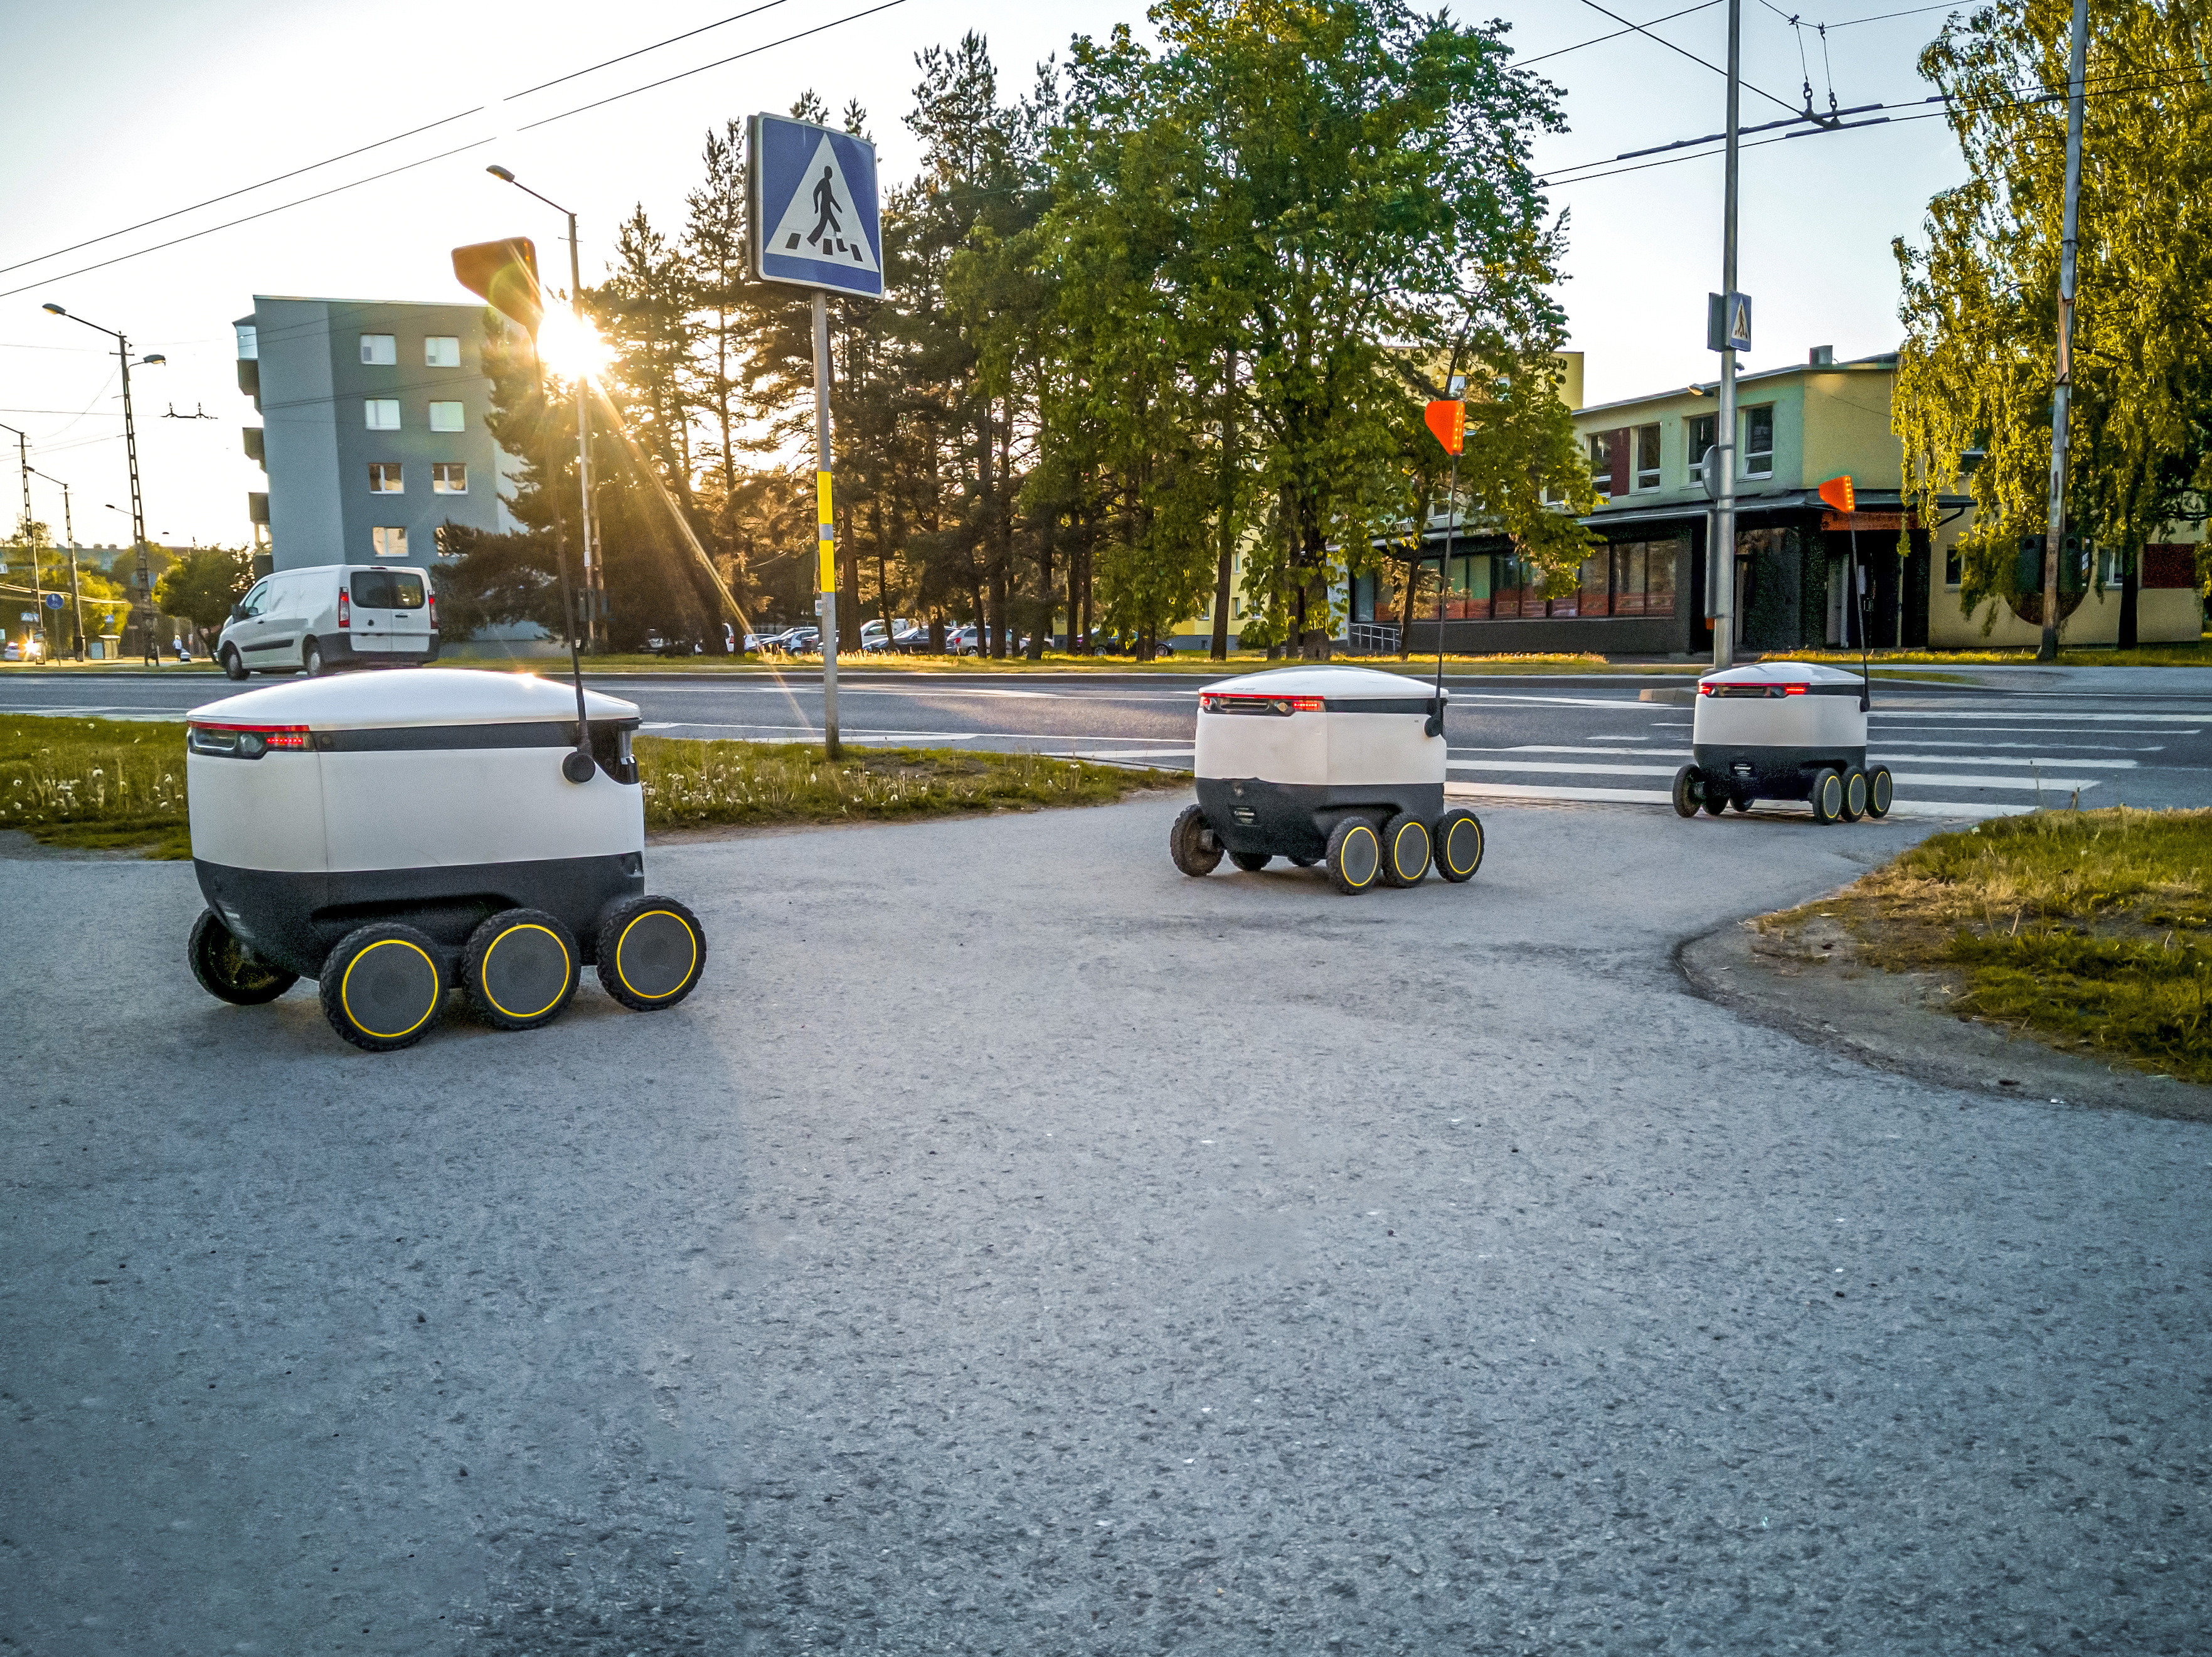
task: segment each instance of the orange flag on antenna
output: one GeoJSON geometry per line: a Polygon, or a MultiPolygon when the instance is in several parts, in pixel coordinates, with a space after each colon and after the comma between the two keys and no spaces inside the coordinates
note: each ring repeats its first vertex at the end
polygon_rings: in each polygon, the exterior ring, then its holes
{"type": "Polygon", "coordinates": [[[1826,481],[1819,485],[1818,493],[1822,501],[1836,511],[1849,514],[1856,511],[1855,489],[1852,478],[1847,474],[1826,481]]]}
{"type": "Polygon", "coordinates": [[[1455,455],[1462,453],[1465,423],[1465,404],[1456,400],[1435,400],[1425,405],[1425,420],[1427,426],[1447,453],[1455,455]]]}

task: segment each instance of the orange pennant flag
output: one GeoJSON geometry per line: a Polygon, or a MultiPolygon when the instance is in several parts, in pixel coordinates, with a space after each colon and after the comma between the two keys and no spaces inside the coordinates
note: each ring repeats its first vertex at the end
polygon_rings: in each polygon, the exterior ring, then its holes
{"type": "Polygon", "coordinates": [[[1835,511],[1849,514],[1856,511],[1855,489],[1852,478],[1847,474],[1826,481],[1819,485],[1818,493],[1820,499],[1835,511]]]}
{"type": "Polygon", "coordinates": [[[1462,452],[1465,423],[1465,404],[1456,400],[1437,400],[1427,403],[1425,412],[1425,423],[1446,452],[1455,456],[1462,452]]]}

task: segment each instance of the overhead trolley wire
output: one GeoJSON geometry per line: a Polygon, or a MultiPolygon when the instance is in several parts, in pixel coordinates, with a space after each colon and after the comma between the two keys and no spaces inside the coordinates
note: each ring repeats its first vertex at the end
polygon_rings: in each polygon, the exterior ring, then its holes
{"type": "MultiPolygon", "coordinates": [[[[1650,33],[1647,26],[1635,24],[1598,3],[1598,0],[1581,0],[1582,3],[1692,61],[1725,78],[1728,71],[1662,37],[1650,33]]],[[[1738,76],[1737,84],[1795,113],[1796,107],[1738,76]]]]}
{"type": "Polygon", "coordinates": [[[552,87],[725,26],[785,3],[787,0],[767,0],[765,3],[592,65],[562,75],[517,93],[507,94],[507,101],[513,101],[552,87]]]}
{"type": "Polygon", "coordinates": [[[1516,67],[1525,67],[1600,44],[1705,9],[1719,3],[1722,0],[1699,0],[1699,3],[1650,21],[1646,25],[1628,27],[1532,57],[1518,59],[1516,67]]]}

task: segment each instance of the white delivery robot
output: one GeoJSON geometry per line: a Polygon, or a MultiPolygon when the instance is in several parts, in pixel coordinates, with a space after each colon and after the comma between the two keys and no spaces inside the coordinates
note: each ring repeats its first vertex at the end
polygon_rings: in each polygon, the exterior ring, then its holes
{"type": "Polygon", "coordinates": [[[1869,681],[1861,675],[1818,664],[1778,661],[1711,673],[1698,681],[1692,725],[1692,763],[1677,771],[1672,791],[1674,807],[1682,817],[1693,817],[1700,807],[1717,817],[1732,804],[1742,813],[1757,799],[1809,800],[1816,821],[1825,824],[1887,816],[1893,798],[1893,778],[1885,765],[1867,766],[1869,681]]]}
{"type": "Polygon", "coordinates": [[[1401,675],[1347,667],[1280,668],[1222,681],[1200,691],[1194,768],[1198,802],[1182,812],[1170,832],[1170,856],[1183,874],[1202,877],[1217,867],[1224,852],[1239,869],[1257,872],[1279,855],[1302,867],[1325,862],[1329,878],[1341,892],[1358,893],[1376,884],[1413,886],[1431,864],[1447,881],[1464,882],[1479,868],[1484,848],[1482,825],[1472,811],[1445,808],[1446,743],[1443,732],[1443,692],[1401,675]]]}
{"type": "Polygon", "coordinates": [[[188,802],[195,869],[209,907],[191,929],[189,959],[201,986],[224,1001],[247,1006],[273,1001],[301,977],[318,978],[324,1014],[342,1038],[371,1051],[410,1046],[435,1026],[447,989],[459,985],[489,1023],[514,1031],[547,1024],[566,1008],[586,963],[615,999],[640,1010],[674,1006],[696,985],[706,953],[698,920],[684,905],[644,891],[642,794],[629,745],[640,716],[632,704],[529,675],[426,667],[420,670],[298,681],[215,701],[188,715],[188,802]],[[579,741],[578,710],[587,713],[588,746],[579,741]]]}

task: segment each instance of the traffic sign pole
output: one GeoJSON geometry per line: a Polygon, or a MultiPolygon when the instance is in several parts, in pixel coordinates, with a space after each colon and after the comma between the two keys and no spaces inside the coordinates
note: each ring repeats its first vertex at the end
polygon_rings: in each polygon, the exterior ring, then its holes
{"type": "Polygon", "coordinates": [[[822,645],[825,757],[835,761],[841,753],[837,704],[837,660],[836,571],[832,488],[829,335],[826,294],[817,288],[812,295],[812,328],[815,366],[816,486],[817,530],[817,582],[822,645]]]}
{"type": "Polygon", "coordinates": [[[1726,88],[1722,364],[1715,444],[1706,458],[1709,493],[1711,490],[1711,468],[1718,465],[1720,471],[1711,520],[1708,563],[1708,607],[1713,627],[1713,663],[1716,670],[1732,667],[1735,646],[1735,468],[1736,451],[1737,359],[1732,335],[1737,303],[1741,30],[1741,0],[1729,0],[1726,88]]]}

